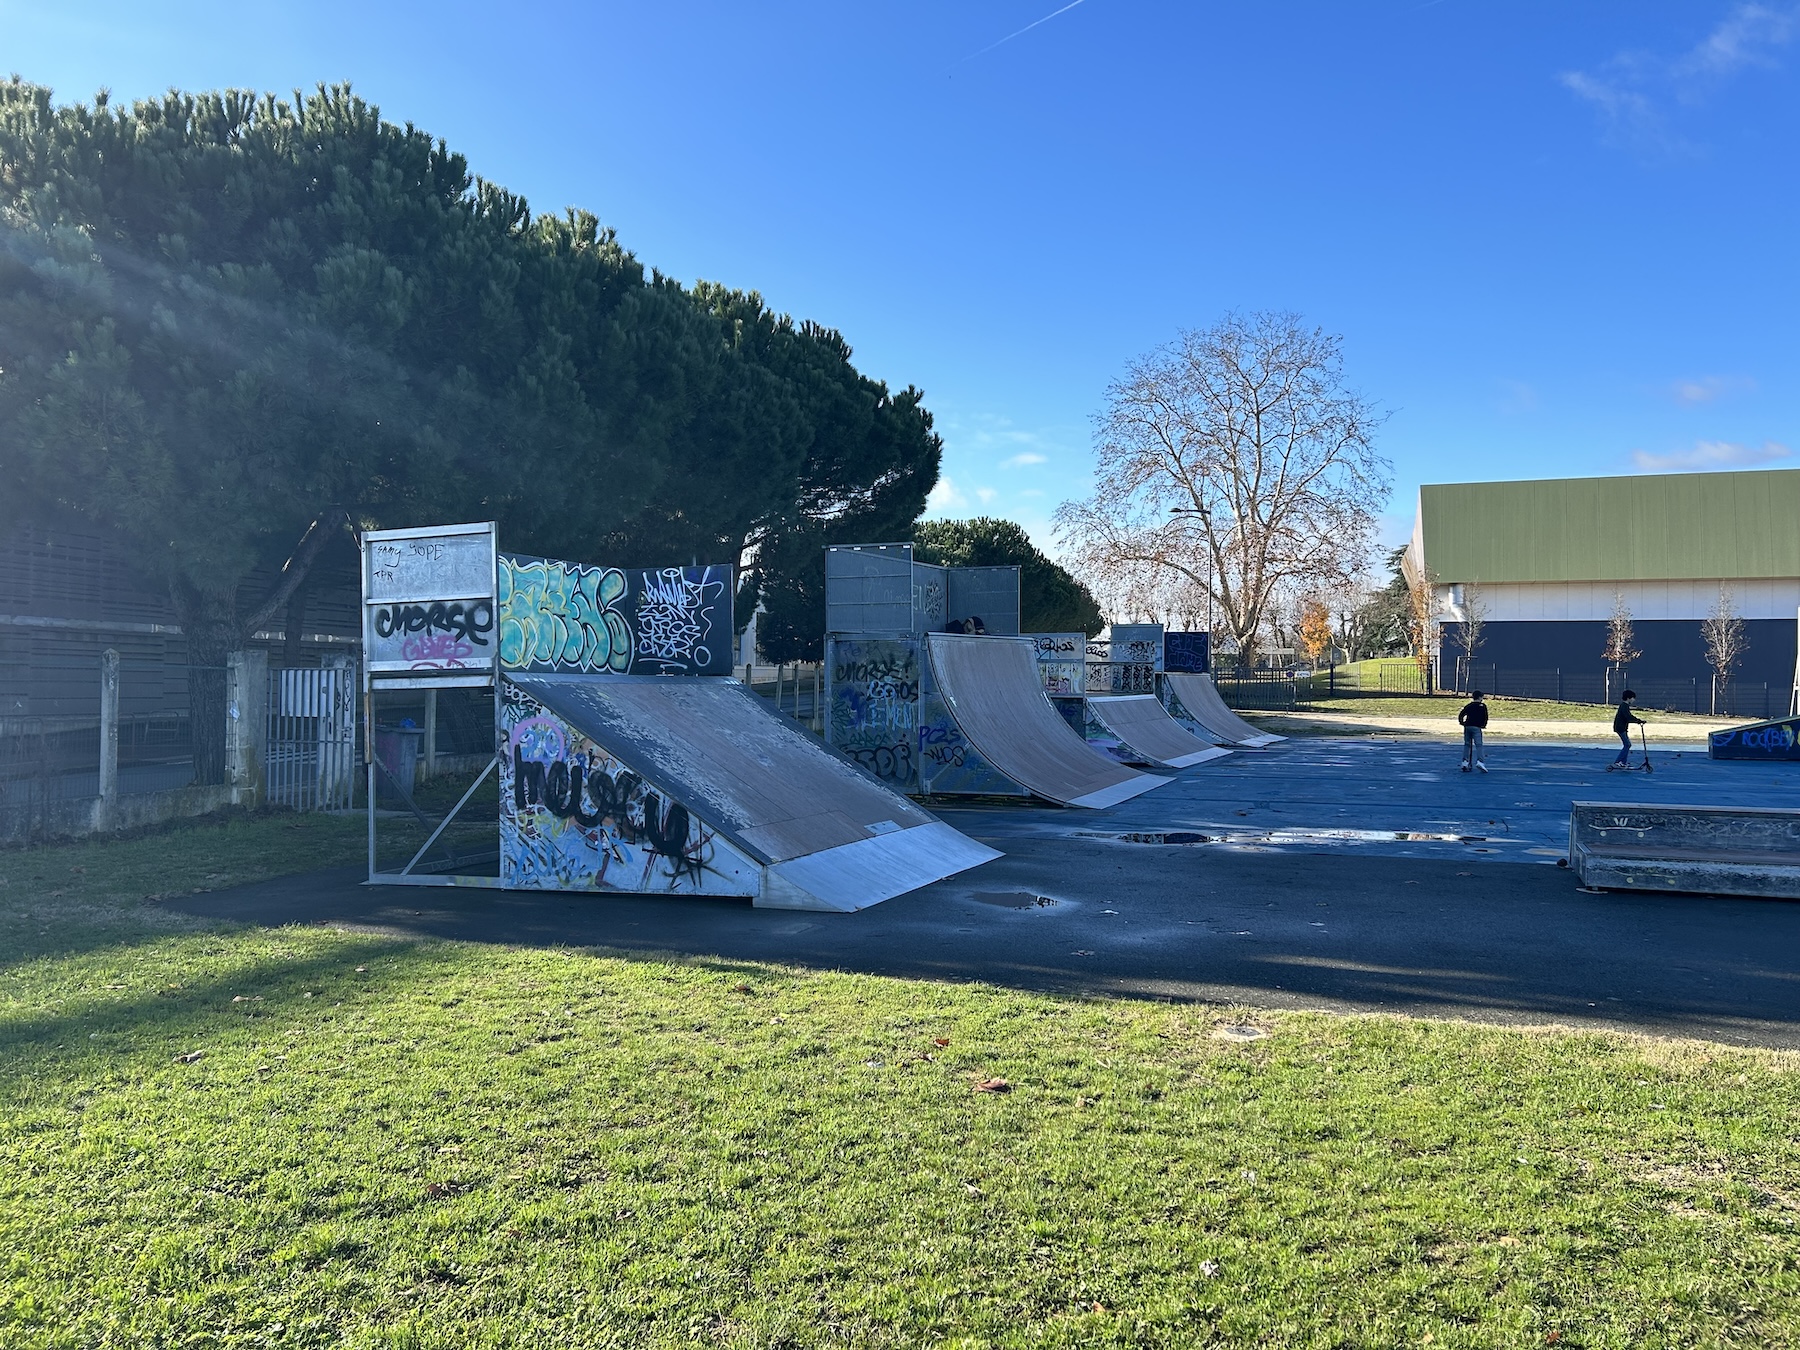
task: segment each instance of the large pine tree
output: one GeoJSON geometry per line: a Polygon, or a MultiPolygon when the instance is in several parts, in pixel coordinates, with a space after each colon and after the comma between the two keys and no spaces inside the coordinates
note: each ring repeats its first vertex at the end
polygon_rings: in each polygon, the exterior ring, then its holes
{"type": "MultiPolygon", "coordinates": [[[[939,446],[914,392],[896,399],[854,370],[838,337],[767,314],[758,298],[652,277],[592,215],[533,216],[525,201],[473,176],[463,158],[415,127],[394,125],[343,87],[285,100],[233,91],[113,105],[56,105],[48,90],[14,79],[0,94],[0,513],[72,513],[109,529],[141,569],[167,587],[197,666],[211,667],[279,612],[326,540],[345,526],[498,518],[512,547],[629,563],[757,560],[752,589],[781,593],[776,561],[800,554],[790,541],[861,512],[913,520],[936,476],[939,446]],[[240,602],[244,580],[259,563],[281,564],[281,583],[269,594],[240,602]]],[[[222,686],[203,681],[194,715],[200,781],[222,776],[222,686]]]]}

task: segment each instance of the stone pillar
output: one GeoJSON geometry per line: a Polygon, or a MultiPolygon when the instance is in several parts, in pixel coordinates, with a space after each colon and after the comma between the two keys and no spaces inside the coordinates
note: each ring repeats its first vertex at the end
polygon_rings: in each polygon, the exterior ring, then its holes
{"type": "Polygon", "coordinates": [[[120,692],[120,653],[110,647],[101,654],[99,789],[102,828],[111,828],[118,797],[119,706],[120,692]]]}
{"type": "Polygon", "coordinates": [[[265,803],[265,758],[268,712],[268,671],[267,652],[260,650],[230,652],[227,659],[227,782],[231,788],[233,804],[255,809],[265,803]]]}

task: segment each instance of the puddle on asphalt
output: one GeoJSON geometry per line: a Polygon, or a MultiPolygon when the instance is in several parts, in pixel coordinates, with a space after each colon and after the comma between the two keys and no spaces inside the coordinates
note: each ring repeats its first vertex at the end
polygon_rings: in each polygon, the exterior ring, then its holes
{"type": "Polygon", "coordinates": [[[971,898],[980,903],[1016,910],[1024,910],[1053,907],[1059,903],[1056,899],[1030,892],[1013,891],[1009,892],[974,892],[971,898]]]}
{"type": "MultiPolygon", "coordinates": [[[[1180,831],[1151,832],[1141,831],[1113,835],[1097,834],[1090,837],[1111,838],[1127,843],[1156,845],[1193,845],[1213,843],[1241,844],[1328,843],[1453,842],[1468,845],[1481,845],[1490,842],[1485,836],[1409,831],[1382,831],[1341,828],[1283,828],[1274,830],[1237,832],[1219,835],[1180,831]]],[[[1493,851],[1478,847],[1479,852],[1493,851]]]]}

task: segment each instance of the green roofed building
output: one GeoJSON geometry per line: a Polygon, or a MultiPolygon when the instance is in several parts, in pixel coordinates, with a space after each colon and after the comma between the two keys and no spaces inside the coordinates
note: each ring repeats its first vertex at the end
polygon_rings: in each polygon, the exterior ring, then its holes
{"type": "Polygon", "coordinates": [[[1711,676],[1700,626],[1727,588],[1748,640],[1730,697],[1732,712],[1786,714],[1793,696],[1800,615],[1800,470],[1774,470],[1424,485],[1406,563],[1410,575],[1427,566],[1438,584],[1443,621],[1440,666],[1443,679],[1503,693],[1564,697],[1600,701],[1621,688],[1604,660],[1609,620],[1621,600],[1632,618],[1638,655],[1623,674],[1648,705],[1710,707],[1711,676]],[[1487,613],[1472,671],[1459,670],[1457,636],[1472,594],[1487,613]]]}

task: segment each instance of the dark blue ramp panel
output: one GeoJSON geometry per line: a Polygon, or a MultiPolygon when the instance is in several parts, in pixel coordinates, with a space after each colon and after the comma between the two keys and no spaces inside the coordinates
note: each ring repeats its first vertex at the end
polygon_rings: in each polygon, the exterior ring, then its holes
{"type": "Polygon", "coordinates": [[[1716,760],[1800,761],[1800,717],[1790,717],[1753,723],[1709,734],[1709,757],[1716,760]]]}
{"type": "Polygon", "coordinates": [[[614,890],[748,896],[761,906],[849,911],[879,902],[1000,856],[965,836],[839,758],[730,678],[507,674],[502,679],[500,718],[502,885],[513,888],[614,890]]]}

